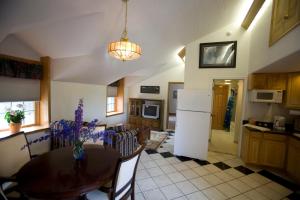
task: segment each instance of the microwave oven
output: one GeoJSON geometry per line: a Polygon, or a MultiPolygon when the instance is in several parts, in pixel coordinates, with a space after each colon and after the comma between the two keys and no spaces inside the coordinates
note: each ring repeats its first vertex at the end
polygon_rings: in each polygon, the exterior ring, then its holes
{"type": "Polygon", "coordinates": [[[251,102],[256,102],[273,103],[282,103],[283,97],[283,91],[281,90],[252,90],[250,94],[251,102]]]}

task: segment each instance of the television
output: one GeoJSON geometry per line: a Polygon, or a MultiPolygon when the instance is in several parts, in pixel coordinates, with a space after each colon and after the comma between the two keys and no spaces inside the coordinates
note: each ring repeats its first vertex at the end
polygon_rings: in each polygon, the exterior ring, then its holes
{"type": "Polygon", "coordinates": [[[159,118],[159,107],[160,109],[159,105],[153,105],[143,104],[142,111],[142,115],[144,118],[148,118],[157,119],[159,118]]]}

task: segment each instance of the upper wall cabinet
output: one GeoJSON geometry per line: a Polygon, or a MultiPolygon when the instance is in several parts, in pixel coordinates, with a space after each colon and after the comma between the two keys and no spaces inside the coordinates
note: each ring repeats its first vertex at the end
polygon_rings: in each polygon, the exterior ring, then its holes
{"type": "Polygon", "coordinates": [[[271,46],[286,34],[298,25],[300,24],[300,0],[274,0],[273,3],[273,7],[271,25],[270,35],[269,46],[271,46]]]}
{"type": "Polygon", "coordinates": [[[286,106],[289,108],[300,109],[300,72],[297,73],[290,73],[288,76],[287,96],[286,99],[286,106]]]}
{"type": "Polygon", "coordinates": [[[249,81],[248,88],[249,90],[256,89],[263,89],[282,90],[286,90],[287,74],[281,73],[272,73],[268,74],[262,73],[258,73],[260,74],[251,74],[249,77],[249,81]]]}

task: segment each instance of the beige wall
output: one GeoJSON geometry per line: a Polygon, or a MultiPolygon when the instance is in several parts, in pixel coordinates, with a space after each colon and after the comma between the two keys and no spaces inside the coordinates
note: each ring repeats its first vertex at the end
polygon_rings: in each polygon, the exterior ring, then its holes
{"type": "Polygon", "coordinates": [[[248,74],[249,52],[249,33],[246,32],[241,28],[234,25],[230,25],[199,39],[187,45],[186,65],[185,72],[185,88],[190,89],[212,89],[213,79],[235,79],[246,78],[248,74]],[[222,68],[218,69],[199,69],[199,43],[215,42],[228,41],[233,41],[237,39],[237,55],[236,68],[230,68],[226,69],[222,68]],[[227,32],[231,32],[231,36],[227,36],[227,32]]]}
{"type": "Polygon", "coordinates": [[[281,39],[273,45],[274,46],[269,47],[269,39],[271,19],[272,7],[272,0],[266,0],[262,14],[254,25],[251,29],[246,32],[251,32],[250,52],[249,69],[250,73],[258,70],[272,63],[293,53],[300,49],[300,25],[287,34],[281,39]]]}
{"type": "Polygon", "coordinates": [[[164,100],[164,130],[166,127],[166,122],[167,108],[168,88],[168,82],[183,82],[184,80],[184,65],[183,63],[180,65],[172,68],[160,73],[153,76],[130,87],[129,90],[129,97],[132,98],[143,98],[156,99],[160,99],[164,100]],[[148,86],[160,86],[160,94],[150,94],[140,93],[140,86],[143,86],[141,85],[148,86]]]}
{"type": "Polygon", "coordinates": [[[110,125],[127,122],[126,121],[127,103],[128,99],[127,92],[127,88],[125,88],[124,105],[124,114],[116,115],[117,116],[106,117],[106,86],[102,85],[85,84],[77,83],[63,82],[55,81],[51,81],[51,113],[52,121],[57,120],[63,119],[74,120],[74,112],[77,107],[79,99],[83,97],[84,103],[84,110],[83,117],[85,121],[90,121],[96,118],[102,122],[110,125]]]}

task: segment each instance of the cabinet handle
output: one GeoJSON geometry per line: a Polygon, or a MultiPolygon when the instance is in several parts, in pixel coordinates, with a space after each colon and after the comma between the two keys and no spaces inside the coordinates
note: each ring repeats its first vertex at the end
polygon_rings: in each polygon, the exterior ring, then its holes
{"type": "Polygon", "coordinates": [[[290,9],[290,4],[291,0],[288,0],[288,6],[286,15],[284,15],[284,19],[286,20],[289,19],[290,9]]]}

